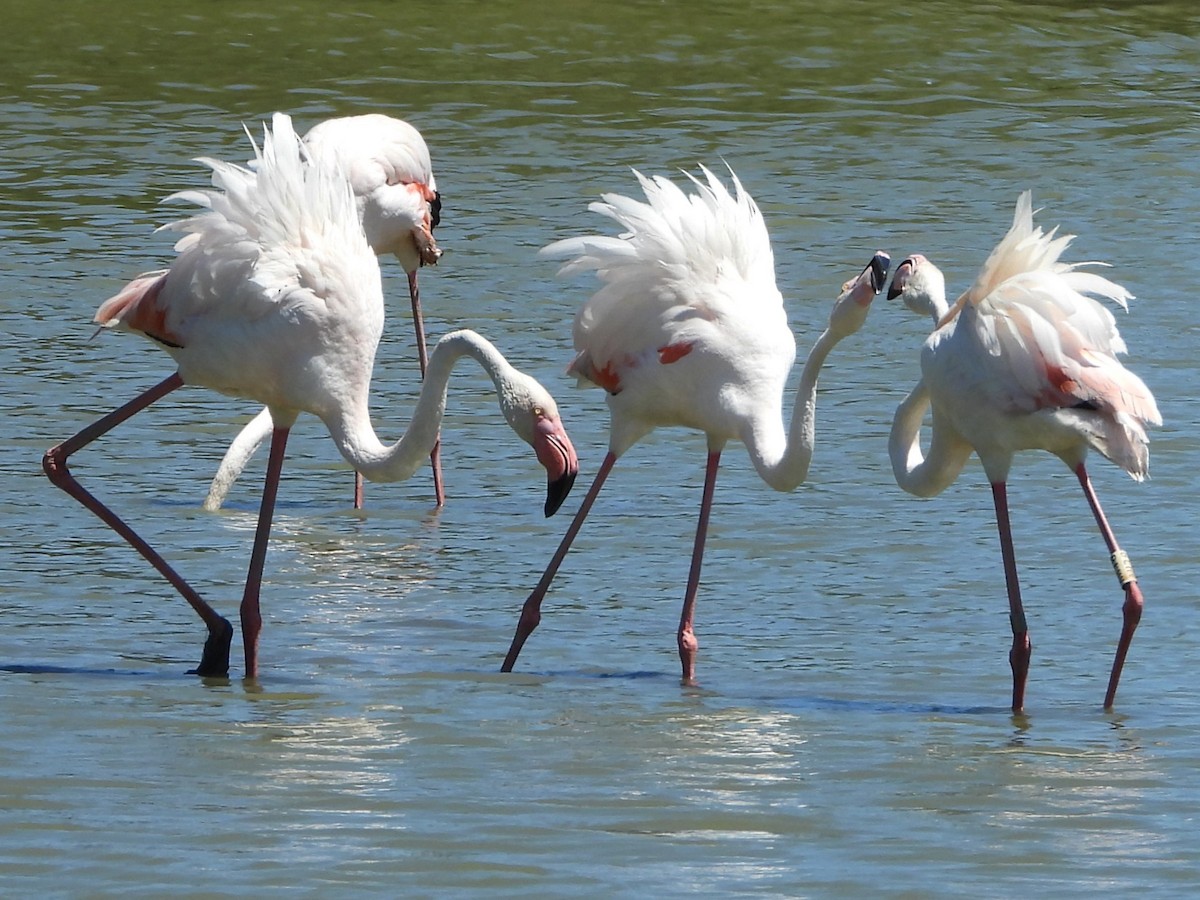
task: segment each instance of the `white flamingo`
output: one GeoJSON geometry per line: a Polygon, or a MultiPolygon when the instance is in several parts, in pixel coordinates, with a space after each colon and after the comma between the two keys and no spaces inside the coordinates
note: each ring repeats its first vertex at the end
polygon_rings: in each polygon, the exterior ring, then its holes
{"type": "Polygon", "coordinates": [[[1089,447],[1096,449],[1140,482],[1148,475],[1147,425],[1162,424],[1154,399],[1146,385],[1116,359],[1126,349],[1111,313],[1088,294],[1104,297],[1124,307],[1132,295],[1115,283],[1059,259],[1073,238],[1034,228],[1030,192],[1018,199],[1011,229],[991,253],[971,288],[949,308],[942,274],[925,256],[913,255],[898,265],[888,297],[900,296],[911,310],[932,316],[938,325],[921,350],[922,379],[897,409],[888,445],[895,477],[902,489],[922,497],[937,495],[954,481],[972,452],[977,452],[992,488],[1006,580],[1012,630],[1013,711],[1022,711],[1032,646],[1022,605],[1005,488],[1015,452],[1040,448],[1056,455],[1075,472],[1101,531],[1125,594],[1122,630],[1104,702],[1105,709],[1112,707],[1123,663],[1143,608],[1143,598],[1127,556],[1119,547],[1099,503],[1084,464],[1089,447]],[[920,432],[924,414],[932,406],[930,451],[922,453],[920,432]]]}
{"type": "Polygon", "coordinates": [[[804,367],[789,429],[782,422],[783,390],[797,354],[775,277],[768,232],[757,205],[733,175],[734,195],[705,168],[705,183],[693,178],[697,191],[689,196],[665,178],[648,179],[636,172],[647,202],[609,193],[589,208],[616,221],[621,237],[592,236],[567,239],[545,248],[545,254],[571,258],[561,272],[595,271],[603,285],[579,310],[574,325],[575,358],[568,372],[606,390],[611,419],[609,449],[589,491],[543,575],[525,603],[502,671],[511,671],[525,641],[540,622],[540,606],[554,576],[618,457],[657,426],[684,426],[705,432],[708,446],[705,486],[677,639],[684,681],[694,680],[697,646],[692,619],[721,449],[730,439],[743,442],[759,475],[776,491],[793,490],[806,479],[814,444],[817,375],[830,349],[864,323],[872,299],[884,284],[889,258],[878,252],[861,275],[846,284],[832,311],[829,328],[819,337],[804,367]]]}
{"type": "Polygon", "coordinates": [[[185,193],[206,211],[170,227],[186,233],[176,244],[177,256],[170,269],[141,276],[100,306],[95,319],[101,326],[138,332],[162,344],[179,369],[156,386],[47,452],[42,463],[49,477],[122,535],[178,589],[210,629],[198,675],[222,675],[228,672],[232,627],[120,518],[76,482],[67,467],[68,456],[185,383],[267,404],[274,424],[267,475],[241,611],[247,678],[257,675],[257,646],[261,623],[259,596],[274,504],[289,430],[302,410],[320,417],[346,460],[373,481],[401,480],[414,474],[436,439],[452,365],[462,355],[472,356],[494,380],[504,417],[516,433],[534,448],[549,477],[547,515],[562,503],[577,471],[577,459],[549,394],[533,379],[513,369],[489,342],[469,330],[447,334],[435,347],[410,425],[399,442],[389,447],[380,443],[370,422],[368,396],[375,352],[384,318],[377,258],[365,240],[349,184],[334,165],[306,163],[288,117],[277,113],[257,156],[257,172],[209,159],[216,190],[185,193]]]}
{"type": "MultiPolygon", "coordinates": [[[[441,203],[426,142],[418,130],[404,121],[378,113],[328,119],[309,129],[303,140],[313,158],[338,162],[344,170],[355,194],[360,218],[368,241],[378,256],[393,254],[407,273],[420,373],[425,376],[428,358],[416,273],[421,266],[437,264],[442,252],[434,241],[433,230],[440,222],[441,203]]],[[[216,472],[203,506],[208,511],[218,510],[249,460],[272,431],[272,419],[265,408],[235,437],[216,472]]],[[[438,441],[430,452],[436,504],[442,506],[445,500],[438,441]]],[[[354,508],[363,507],[363,477],[355,471],[354,508]]]]}

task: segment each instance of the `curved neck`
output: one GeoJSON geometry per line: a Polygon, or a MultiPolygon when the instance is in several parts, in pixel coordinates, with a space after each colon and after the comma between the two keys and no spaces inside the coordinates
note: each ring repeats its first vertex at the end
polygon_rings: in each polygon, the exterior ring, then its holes
{"type": "Polygon", "coordinates": [[[365,393],[325,420],[331,436],[345,459],[369,480],[379,482],[400,481],[408,478],[425,462],[437,439],[445,408],[448,383],[454,365],[464,354],[473,357],[488,374],[502,397],[511,367],[492,344],[474,332],[463,330],[448,334],[439,341],[429,359],[421,391],[408,427],[399,441],[389,447],[381,443],[371,422],[365,393]]]}
{"type": "Polygon", "coordinates": [[[806,479],[811,461],[815,440],[816,396],[819,373],[829,353],[842,338],[826,330],[819,336],[806,361],[802,371],[789,428],[785,434],[780,420],[777,416],[763,417],[752,423],[748,432],[743,438],[754,465],[760,476],[772,488],[779,491],[792,491],[806,479]]]}
{"type": "Polygon", "coordinates": [[[950,314],[951,307],[946,298],[944,290],[929,298],[929,312],[932,318],[935,330],[943,324],[943,320],[950,314]]]}
{"type": "Polygon", "coordinates": [[[972,451],[972,447],[956,435],[951,435],[945,426],[938,428],[935,419],[928,457],[922,453],[920,431],[925,414],[930,405],[930,395],[927,387],[922,379],[897,407],[889,437],[889,454],[896,482],[904,490],[917,496],[928,497],[938,494],[956,480],[972,451]]]}

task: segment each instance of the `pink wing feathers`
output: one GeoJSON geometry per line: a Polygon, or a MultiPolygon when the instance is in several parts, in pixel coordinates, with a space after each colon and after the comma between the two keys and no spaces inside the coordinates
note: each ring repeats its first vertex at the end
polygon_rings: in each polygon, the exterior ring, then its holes
{"type": "Polygon", "coordinates": [[[985,388],[999,407],[1015,413],[1073,409],[1098,412],[1102,420],[1089,416],[1090,442],[1137,478],[1145,475],[1146,426],[1162,424],[1152,392],[1139,377],[1122,365],[1117,356],[1127,351],[1111,312],[1089,294],[1105,297],[1125,308],[1132,295],[1123,287],[1095,273],[1079,271],[1079,267],[1101,263],[1065,263],[1058,261],[1074,237],[1033,228],[1030,195],[1027,191],[1019,198],[1012,228],[988,258],[973,285],[956,304],[957,310],[970,303],[975,314],[959,318],[958,327],[971,327],[990,362],[985,388]]]}
{"type": "Polygon", "coordinates": [[[95,314],[94,322],[102,328],[120,327],[142,333],[165,345],[177,348],[183,346],[183,340],[171,330],[167,322],[168,308],[166,303],[161,301],[161,293],[168,274],[167,269],[140,276],[129,283],[117,294],[103,302],[95,314]]]}

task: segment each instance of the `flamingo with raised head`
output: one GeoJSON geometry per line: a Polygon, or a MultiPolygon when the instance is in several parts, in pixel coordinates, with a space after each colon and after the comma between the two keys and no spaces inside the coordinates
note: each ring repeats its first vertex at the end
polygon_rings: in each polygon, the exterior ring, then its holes
{"type": "MultiPolygon", "coordinates": [[[[335,161],[344,169],[356,197],[359,215],[368,241],[378,256],[393,254],[407,274],[420,374],[425,377],[428,358],[417,277],[419,267],[436,264],[442,255],[432,233],[440,221],[441,197],[434,177],[429,150],[420,132],[407,122],[378,113],[328,119],[308,130],[303,141],[312,158],[335,161]]],[[[234,439],[219,466],[202,507],[209,511],[218,510],[249,460],[273,430],[269,410],[263,409],[234,439]]],[[[438,441],[430,453],[436,505],[443,506],[445,499],[438,441]]],[[[354,509],[363,506],[363,476],[355,471],[354,509]]]]}
{"type": "Polygon", "coordinates": [[[574,325],[575,358],[568,372],[606,390],[611,419],[609,449],[589,491],[543,575],[525,603],[502,670],[510,672],[526,640],[540,622],[540,609],[548,588],[618,457],[658,426],[684,426],[705,432],[708,448],[705,484],[677,638],[684,682],[694,681],[697,644],[693,624],[703,553],[721,452],[730,439],[743,442],[759,475],[775,490],[790,491],[805,481],[813,451],[818,373],[833,346],[863,326],[873,297],[883,287],[890,258],[877,252],[863,272],[845,285],[834,306],[828,329],[819,337],[803,369],[790,428],[782,424],[783,392],[796,357],[796,346],[776,284],[770,239],[758,206],[731,171],[734,193],[703,166],[705,181],[691,178],[697,190],[688,195],[666,178],[637,175],[646,201],[609,193],[589,208],[616,221],[622,235],[567,238],[544,249],[546,255],[570,258],[560,272],[595,271],[603,285],[578,311],[574,325]]]}
{"type": "Polygon", "coordinates": [[[285,447],[290,428],[303,410],[321,418],[346,461],[374,481],[395,481],[410,477],[425,459],[438,434],[452,365],[464,354],[473,357],[493,379],[506,422],[533,449],[548,474],[547,516],[561,506],[577,472],[577,459],[551,396],[539,383],[510,366],[494,346],[472,331],[448,333],[435,346],[411,422],[400,441],[389,447],[379,441],[370,420],[368,401],[374,358],[384,319],[378,261],[363,234],[350,185],[333,163],[308,164],[288,116],[277,114],[256,153],[257,172],[215,160],[204,161],[212,170],[215,189],[184,194],[205,210],[170,227],[185,233],[176,245],[177,256],[169,269],[140,276],[100,306],[95,318],[101,327],[139,332],[160,344],[176,361],[178,370],[156,386],[46,452],[42,465],[50,478],[128,540],[172,584],[203,619],[209,631],[197,675],[226,675],[233,629],[167,562],[123,521],[77,482],[67,467],[69,456],[183,384],[198,385],[267,404],[274,424],[267,473],[248,575],[240,609],[247,678],[256,678],[262,576],[285,447]]]}
{"type": "Polygon", "coordinates": [[[1112,281],[1059,260],[1074,237],[1035,229],[1030,191],[1019,197],[1011,228],[987,259],[971,288],[949,307],[942,273],[924,255],[912,255],[897,266],[888,298],[900,297],[913,312],[931,316],[937,325],[920,353],[922,378],[897,409],[888,445],[896,481],[904,490],[922,497],[937,495],[955,480],[972,452],[977,453],[992,488],[1014,637],[1009,659],[1013,675],[1012,709],[1022,712],[1032,648],[1021,597],[1005,486],[1015,453],[1039,448],[1055,454],[1074,471],[1105,541],[1124,593],[1123,624],[1103,706],[1111,709],[1128,649],[1142,612],[1143,598],[1127,555],[1120,548],[1099,503],[1085,466],[1088,449],[1093,447],[1139,482],[1148,476],[1148,425],[1162,424],[1155,400],[1146,385],[1116,359],[1127,350],[1110,311],[1088,294],[1109,299],[1124,308],[1133,295],[1112,281]],[[928,455],[921,451],[921,425],[929,407],[933,410],[928,455]]]}

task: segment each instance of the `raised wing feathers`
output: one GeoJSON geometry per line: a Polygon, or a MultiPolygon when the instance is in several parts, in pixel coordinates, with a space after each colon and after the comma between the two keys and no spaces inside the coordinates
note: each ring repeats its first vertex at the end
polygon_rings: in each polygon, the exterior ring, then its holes
{"type": "Polygon", "coordinates": [[[733,175],[734,194],[711,172],[702,167],[705,180],[691,178],[698,190],[688,195],[665,177],[648,178],[635,171],[646,200],[608,193],[589,208],[615,221],[621,230],[619,237],[585,236],[558,241],[541,250],[543,255],[568,258],[559,274],[595,271],[603,285],[577,312],[573,336],[581,357],[572,370],[585,377],[629,357],[677,343],[703,339],[704,326],[732,312],[744,312],[747,304],[767,304],[782,317],[782,300],[775,287],[773,257],[766,228],[756,204],[733,175]]]}

